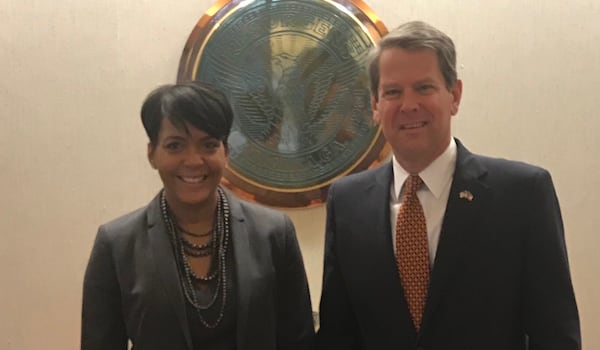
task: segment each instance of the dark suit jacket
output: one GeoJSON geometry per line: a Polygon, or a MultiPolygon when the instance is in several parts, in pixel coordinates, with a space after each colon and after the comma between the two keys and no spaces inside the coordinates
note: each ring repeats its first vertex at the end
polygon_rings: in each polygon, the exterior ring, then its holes
{"type": "MultiPolygon", "coordinates": [[[[173,252],[161,215],[158,195],[149,205],[100,227],[84,277],[82,320],[82,350],[125,350],[128,338],[132,341],[135,350],[192,350],[192,345],[183,296],[173,252]]],[[[311,349],[314,333],[311,306],[304,266],[292,223],[285,214],[239,200],[227,192],[231,213],[231,234],[236,272],[237,318],[236,340],[238,350],[311,349]]]]}
{"type": "Polygon", "coordinates": [[[320,329],[317,335],[317,350],[356,349],[500,350],[581,349],[578,314],[570,277],[559,206],[550,175],[546,170],[522,163],[473,155],[457,140],[457,162],[432,273],[421,331],[417,334],[411,321],[398,272],[392,245],[390,222],[390,184],[393,177],[391,164],[344,178],[331,186],[328,199],[323,286],[320,308],[320,329]],[[472,201],[460,196],[461,191],[471,191],[472,201]]]}

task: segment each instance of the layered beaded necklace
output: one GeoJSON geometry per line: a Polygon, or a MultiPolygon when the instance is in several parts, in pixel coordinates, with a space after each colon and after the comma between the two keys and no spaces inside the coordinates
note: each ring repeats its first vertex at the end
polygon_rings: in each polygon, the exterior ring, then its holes
{"type": "Polygon", "coordinates": [[[183,246],[184,251],[187,256],[200,257],[209,256],[213,253],[216,240],[215,239],[216,235],[213,235],[211,239],[208,243],[204,244],[196,244],[186,239],[183,235],[178,235],[179,239],[180,239],[183,246]]]}
{"type": "Polygon", "coordinates": [[[163,190],[160,196],[160,203],[163,219],[172,243],[179,271],[180,281],[186,298],[197,312],[200,322],[206,327],[211,329],[216,327],[223,318],[227,297],[227,267],[226,260],[230,235],[230,211],[228,202],[223,190],[218,186],[217,191],[218,196],[215,225],[211,240],[206,244],[194,244],[179,235],[175,218],[171,215],[163,190]],[[205,276],[199,276],[193,271],[189,262],[188,257],[210,256],[214,257],[209,273],[205,276]],[[207,304],[201,304],[198,299],[195,283],[206,283],[216,279],[216,286],[214,294],[207,304]],[[217,318],[210,323],[202,313],[213,306],[220,296],[221,302],[220,308],[217,318]]]}

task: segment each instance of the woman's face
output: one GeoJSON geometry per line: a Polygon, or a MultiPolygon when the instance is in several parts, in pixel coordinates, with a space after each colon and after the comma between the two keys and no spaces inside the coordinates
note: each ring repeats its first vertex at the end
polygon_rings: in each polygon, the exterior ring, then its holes
{"type": "Polygon", "coordinates": [[[204,207],[213,208],[217,199],[216,189],[223,175],[224,170],[227,164],[227,153],[223,142],[192,126],[187,123],[188,132],[176,128],[167,118],[163,118],[157,140],[156,145],[148,144],[148,155],[151,165],[158,171],[164,186],[166,199],[172,209],[195,207],[200,208],[204,207]]]}

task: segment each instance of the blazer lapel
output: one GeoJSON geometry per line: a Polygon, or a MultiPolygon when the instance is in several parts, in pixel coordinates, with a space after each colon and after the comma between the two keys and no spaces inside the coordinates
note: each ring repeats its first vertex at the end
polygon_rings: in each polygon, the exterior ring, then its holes
{"type": "Polygon", "coordinates": [[[456,165],[437,250],[433,268],[431,275],[427,301],[424,312],[421,330],[421,334],[426,331],[426,327],[441,299],[451,277],[456,271],[455,266],[465,246],[465,242],[469,235],[477,232],[476,228],[481,211],[489,202],[490,190],[481,180],[487,171],[475,157],[456,139],[457,147],[457,158],[456,165]]]}
{"type": "Polygon", "coordinates": [[[168,297],[171,302],[175,313],[179,322],[179,326],[183,331],[188,349],[192,350],[192,344],[190,331],[185,309],[185,302],[179,278],[179,272],[176,263],[171,243],[168,236],[168,231],[162,219],[162,215],[160,207],[160,195],[157,195],[149,205],[147,213],[149,241],[151,246],[151,253],[154,255],[153,260],[164,289],[168,297]]]}
{"type": "Polygon", "coordinates": [[[234,255],[237,300],[237,326],[236,326],[238,350],[244,350],[247,342],[245,338],[247,332],[250,310],[249,306],[251,297],[253,276],[255,272],[253,268],[253,261],[250,255],[250,244],[246,225],[244,225],[245,218],[241,209],[239,201],[225,189],[229,203],[231,212],[231,237],[234,255]]]}

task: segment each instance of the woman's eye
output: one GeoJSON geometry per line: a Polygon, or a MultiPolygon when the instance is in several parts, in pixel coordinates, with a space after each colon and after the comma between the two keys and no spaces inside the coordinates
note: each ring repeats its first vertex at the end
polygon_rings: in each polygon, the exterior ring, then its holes
{"type": "Polygon", "coordinates": [[[206,148],[210,150],[214,150],[219,148],[220,144],[220,142],[212,141],[211,142],[207,142],[205,145],[206,148]]]}
{"type": "Polygon", "coordinates": [[[172,151],[176,151],[181,150],[183,146],[181,143],[177,142],[169,142],[171,143],[167,143],[165,146],[166,149],[172,151]]]}

